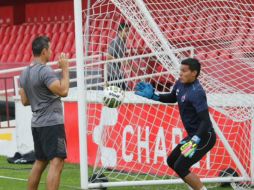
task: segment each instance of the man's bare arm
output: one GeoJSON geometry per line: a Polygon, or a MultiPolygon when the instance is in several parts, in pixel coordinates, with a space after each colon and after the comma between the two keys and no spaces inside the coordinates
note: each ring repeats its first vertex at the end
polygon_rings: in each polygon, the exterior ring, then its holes
{"type": "Polygon", "coordinates": [[[30,105],[29,99],[28,98],[26,94],[24,89],[22,88],[20,88],[19,93],[21,97],[21,101],[24,106],[26,106],[30,105]]]}
{"type": "Polygon", "coordinates": [[[69,64],[67,58],[65,54],[61,54],[59,61],[59,68],[63,69],[62,70],[62,78],[61,80],[57,80],[51,83],[49,87],[48,87],[50,91],[57,95],[62,97],[66,97],[68,95],[69,87],[69,64]]]}

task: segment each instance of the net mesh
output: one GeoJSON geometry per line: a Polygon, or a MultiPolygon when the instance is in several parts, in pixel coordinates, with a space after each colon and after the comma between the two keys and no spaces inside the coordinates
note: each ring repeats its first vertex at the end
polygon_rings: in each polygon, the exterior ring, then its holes
{"type": "MultiPolygon", "coordinates": [[[[84,31],[88,40],[88,54],[97,57],[90,61],[92,66],[87,65],[88,70],[96,70],[102,77],[88,84],[89,89],[96,87],[102,88],[105,83],[118,85],[124,81],[126,88],[125,102],[118,109],[110,109],[105,107],[100,103],[88,103],[88,131],[91,139],[98,149],[89,154],[90,164],[94,166],[94,173],[104,173],[110,181],[136,181],[174,179],[179,177],[165,164],[167,156],[186,134],[176,105],[167,105],[143,99],[134,95],[133,90],[136,83],[142,80],[151,83],[158,92],[169,92],[173,84],[178,77],[179,63],[184,58],[193,56],[199,59],[202,65],[200,80],[207,93],[211,116],[217,128],[222,134],[229,146],[227,148],[222,139],[218,138],[216,145],[192,170],[201,178],[213,178],[224,174],[231,175],[227,168],[232,168],[240,176],[251,177],[251,120],[253,116],[253,98],[252,93],[254,89],[253,47],[254,35],[254,5],[249,1],[240,0],[232,1],[220,0],[190,1],[184,0],[178,1],[146,0],[142,1],[106,0],[98,0],[91,6],[89,20],[89,28],[84,31]],[[121,48],[123,56],[114,56],[114,59],[123,59],[118,61],[110,60],[108,54],[110,45],[118,34],[118,28],[121,23],[129,24],[125,45],[127,49],[121,48]],[[122,76],[109,81],[107,76],[112,75],[106,66],[114,62],[119,63],[122,76]]],[[[250,179],[245,182],[239,182],[232,185],[234,189],[240,188],[247,189],[251,187],[250,179]]],[[[102,93],[95,93],[96,100],[101,100],[102,93]]],[[[170,186],[169,189],[183,189],[183,186],[170,186]]]]}

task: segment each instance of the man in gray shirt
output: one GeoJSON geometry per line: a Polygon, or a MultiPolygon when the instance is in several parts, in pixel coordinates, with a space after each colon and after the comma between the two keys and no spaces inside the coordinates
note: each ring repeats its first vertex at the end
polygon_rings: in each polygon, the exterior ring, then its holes
{"type": "Polygon", "coordinates": [[[62,103],[60,97],[66,97],[69,90],[69,68],[66,55],[62,53],[59,59],[59,66],[62,70],[62,77],[60,80],[50,66],[45,65],[49,61],[51,54],[51,47],[49,38],[45,36],[41,36],[34,39],[32,43],[32,49],[34,57],[33,64],[25,69],[20,76],[20,93],[22,104],[26,106],[30,105],[33,113],[31,124],[34,143],[34,147],[36,160],[31,171],[28,181],[28,190],[37,190],[40,180],[42,174],[49,162],[50,162],[47,179],[47,190],[57,190],[59,187],[61,173],[64,165],[64,160],[67,156],[66,151],[66,146],[64,124],[62,103]]]}
{"type": "MultiPolygon", "coordinates": [[[[122,58],[125,56],[126,50],[126,42],[128,35],[129,31],[129,27],[127,24],[123,23],[122,22],[119,26],[117,35],[115,39],[110,43],[108,50],[108,55],[107,60],[111,60],[115,59],[122,58]]],[[[107,64],[107,79],[108,81],[112,81],[124,79],[124,73],[122,68],[122,63],[120,62],[113,62],[107,64]]],[[[127,87],[127,86],[126,82],[116,82],[116,85],[123,89],[124,91],[127,87]]]]}

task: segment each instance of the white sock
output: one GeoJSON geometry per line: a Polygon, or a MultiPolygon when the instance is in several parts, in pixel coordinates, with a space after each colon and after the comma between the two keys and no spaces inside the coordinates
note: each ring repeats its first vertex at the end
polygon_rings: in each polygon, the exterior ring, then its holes
{"type": "MultiPolygon", "coordinates": [[[[206,190],[208,189],[204,186],[199,190],[206,190]]],[[[194,190],[188,185],[187,185],[189,189],[190,190],[194,190]]]]}

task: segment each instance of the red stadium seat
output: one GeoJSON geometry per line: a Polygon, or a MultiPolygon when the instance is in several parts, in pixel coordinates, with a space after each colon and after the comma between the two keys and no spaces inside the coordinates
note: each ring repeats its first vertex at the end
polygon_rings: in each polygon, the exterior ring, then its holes
{"type": "Polygon", "coordinates": [[[240,15],[242,16],[239,16],[239,20],[238,29],[239,27],[238,32],[240,34],[244,34],[244,35],[248,34],[249,29],[248,25],[249,21],[248,17],[244,16],[240,15]]]}
{"type": "Polygon", "coordinates": [[[26,54],[30,54],[32,51],[32,42],[30,41],[31,42],[27,43],[23,52],[26,54]]]}
{"type": "MultiPolygon", "coordinates": [[[[4,33],[1,33],[0,31],[0,39],[3,39],[4,37],[4,33]]],[[[2,43],[1,41],[0,44],[2,43]]]]}
{"type": "Polygon", "coordinates": [[[97,31],[93,32],[90,36],[90,41],[95,42],[99,42],[100,38],[100,31],[97,31]]]}
{"type": "Polygon", "coordinates": [[[74,22],[72,21],[73,22],[69,22],[69,24],[66,30],[66,32],[74,32],[74,22]]]}
{"type": "MultiPolygon", "coordinates": [[[[121,15],[118,13],[112,15],[112,17],[111,17],[113,21],[115,21],[116,23],[118,23],[119,26],[119,23],[122,23],[125,19],[122,18],[121,15]]],[[[117,27],[118,27],[118,26],[117,27]]]]}
{"type": "Polygon", "coordinates": [[[18,48],[20,44],[15,43],[15,45],[14,43],[9,53],[14,54],[16,54],[18,50],[18,48]]]}
{"type": "Polygon", "coordinates": [[[58,43],[59,41],[59,34],[57,33],[53,33],[52,37],[51,38],[51,42],[58,43]]]}
{"type": "Polygon", "coordinates": [[[76,58],[76,53],[73,53],[68,56],[71,58],[76,58]]]}
{"type": "Polygon", "coordinates": [[[23,56],[23,54],[16,54],[15,61],[14,62],[18,63],[22,62],[23,56]]]}
{"type": "Polygon", "coordinates": [[[70,51],[71,53],[75,53],[75,43],[73,43],[70,51]]]}
{"type": "Polygon", "coordinates": [[[98,48],[98,44],[94,41],[92,41],[89,46],[89,53],[93,54],[93,53],[97,52],[98,48]]]}
{"type": "Polygon", "coordinates": [[[26,62],[26,63],[30,61],[31,55],[29,54],[25,54],[23,58],[22,62],[26,62]]]}
{"type": "Polygon", "coordinates": [[[115,22],[112,22],[111,18],[107,23],[106,28],[109,29],[115,29],[116,27],[115,22]]]}
{"type": "Polygon", "coordinates": [[[67,41],[66,42],[62,51],[66,53],[71,52],[71,48],[73,44],[71,42],[67,41]]]}
{"type": "Polygon", "coordinates": [[[19,26],[15,25],[14,24],[11,28],[11,33],[10,31],[11,35],[16,35],[19,29],[19,26]]]}
{"type": "Polygon", "coordinates": [[[226,61],[232,59],[231,53],[229,51],[225,50],[219,50],[219,55],[218,59],[223,60],[221,61],[226,61]]]}
{"type": "Polygon", "coordinates": [[[38,29],[40,25],[35,24],[31,27],[30,32],[30,34],[37,34],[38,33],[38,29]]]}
{"type": "Polygon", "coordinates": [[[31,35],[29,34],[25,34],[23,37],[23,38],[22,42],[25,43],[27,43],[30,39],[31,35]]]}
{"type": "Polygon", "coordinates": [[[7,26],[5,31],[5,35],[10,35],[11,33],[11,26],[7,26]]]}
{"type": "Polygon", "coordinates": [[[235,39],[234,37],[234,41],[229,45],[233,48],[240,47],[242,47],[243,44],[245,39],[243,38],[245,37],[239,34],[235,39]]]}
{"type": "Polygon", "coordinates": [[[183,37],[184,31],[185,25],[186,27],[187,18],[186,16],[182,16],[178,19],[177,24],[176,26],[175,24],[175,29],[173,35],[174,40],[177,41],[183,41],[187,40],[183,37]]]}
{"type": "Polygon", "coordinates": [[[5,54],[9,54],[10,51],[12,47],[12,44],[8,44],[4,46],[3,49],[2,53],[5,54]]]}
{"type": "Polygon", "coordinates": [[[58,39],[59,38],[59,34],[58,33],[54,33],[51,39],[51,48],[53,51],[59,42],[58,39]]]}
{"type": "Polygon", "coordinates": [[[254,36],[252,33],[251,35],[247,37],[244,41],[242,48],[243,48],[244,52],[253,52],[254,50],[254,45],[253,47],[254,41],[254,36]]]}
{"type": "Polygon", "coordinates": [[[74,32],[69,32],[67,38],[66,37],[66,42],[74,43],[74,39],[75,37],[74,32]]]}
{"type": "Polygon", "coordinates": [[[37,35],[41,35],[45,34],[45,30],[46,26],[45,24],[39,24],[37,27],[37,31],[35,32],[39,34],[37,35]]]}
{"type": "Polygon", "coordinates": [[[59,32],[66,32],[68,25],[68,23],[66,22],[62,22],[59,29],[59,32]]]}
{"type": "Polygon", "coordinates": [[[34,60],[34,58],[31,54],[29,62],[32,63],[34,60]]]}
{"type": "Polygon", "coordinates": [[[11,35],[9,39],[8,44],[14,44],[17,38],[16,33],[15,35],[11,35]]]}
{"type": "Polygon", "coordinates": [[[55,54],[56,53],[62,52],[64,45],[62,41],[59,41],[54,50],[55,54]]]}
{"type": "Polygon", "coordinates": [[[27,44],[26,43],[25,41],[24,43],[23,43],[19,45],[17,50],[17,54],[22,54],[23,55],[25,49],[27,44]]]}
{"type": "Polygon", "coordinates": [[[10,54],[8,57],[7,62],[10,63],[14,63],[15,59],[15,55],[14,54],[10,54]]]}
{"type": "Polygon", "coordinates": [[[105,29],[100,33],[101,38],[109,37],[108,36],[109,30],[105,29]]]}
{"type": "Polygon", "coordinates": [[[52,33],[53,23],[47,23],[45,27],[45,31],[43,32],[47,33],[45,34],[52,33]]]}
{"type": "Polygon", "coordinates": [[[20,45],[23,41],[24,36],[22,35],[18,35],[16,41],[13,43],[20,45]]]}
{"type": "Polygon", "coordinates": [[[218,50],[213,50],[208,52],[207,53],[207,60],[211,60],[216,59],[217,56],[218,58],[219,52],[218,50]]]}
{"type": "Polygon", "coordinates": [[[185,41],[189,41],[193,39],[194,30],[193,27],[187,27],[189,28],[185,28],[183,31],[183,35],[182,40],[185,41]]]}
{"type": "Polygon", "coordinates": [[[60,23],[55,23],[52,28],[52,33],[58,33],[60,29],[60,23]]]}
{"type": "Polygon", "coordinates": [[[227,23],[228,17],[224,15],[218,15],[217,17],[217,21],[215,25],[216,30],[215,31],[214,36],[217,40],[218,39],[224,38],[228,27],[228,21],[227,23]]]}
{"type": "Polygon", "coordinates": [[[10,36],[9,35],[5,35],[1,43],[2,45],[6,45],[9,41],[10,36]]]}
{"type": "Polygon", "coordinates": [[[226,40],[230,40],[234,39],[237,34],[237,31],[238,29],[235,23],[235,21],[232,21],[231,18],[228,22],[228,24],[224,37],[226,40]]]}
{"type": "Polygon", "coordinates": [[[60,34],[59,32],[59,37],[58,41],[61,42],[66,42],[67,34],[66,32],[61,32],[60,34]]]}
{"type": "Polygon", "coordinates": [[[216,30],[215,25],[216,21],[217,23],[216,18],[216,16],[214,15],[210,15],[207,19],[207,25],[202,26],[205,27],[204,34],[204,38],[208,40],[210,39],[214,39],[214,31],[216,30]]]}
{"type": "Polygon", "coordinates": [[[195,56],[198,60],[203,61],[201,60],[206,60],[206,56],[207,56],[205,51],[198,51],[196,56],[195,56]]]}
{"type": "Polygon", "coordinates": [[[100,23],[97,19],[93,20],[92,19],[90,26],[92,29],[98,28],[100,23]]]}
{"type": "Polygon", "coordinates": [[[112,28],[108,28],[106,27],[111,25],[107,23],[110,23],[110,21],[106,19],[102,19],[104,20],[100,20],[99,27],[99,28],[110,29],[112,28]]]}
{"type": "Polygon", "coordinates": [[[173,39],[174,34],[174,30],[171,29],[170,26],[166,26],[164,27],[165,33],[165,37],[166,35],[168,39],[171,40],[173,39]]]}
{"type": "Polygon", "coordinates": [[[25,29],[24,34],[28,34],[26,35],[31,34],[31,30],[33,26],[32,24],[27,24],[26,26],[25,24],[25,29]]]}
{"type": "Polygon", "coordinates": [[[207,23],[207,16],[202,12],[199,13],[198,12],[195,18],[196,19],[194,23],[192,23],[196,25],[194,25],[193,36],[193,40],[197,41],[198,40],[203,40],[204,36],[204,32],[206,29],[206,25],[210,24],[211,23],[207,23]]]}
{"type": "Polygon", "coordinates": [[[2,55],[3,47],[4,47],[1,43],[0,45],[0,56],[2,55]]]}
{"type": "Polygon", "coordinates": [[[105,37],[101,39],[100,43],[100,47],[99,51],[102,52],[107,52],[108,45],[107,41],[107,37],[105,37]]]}
{"type": "Polygon", "coordinates": [[[108,32],[110,33],[108,34],[109,38],[113,39],[114,38],[115,38],[117,34],[116,31],[112,30],[108,32]]]}
{"type": "Polygon", "coordinates": [[[73,53],[70,58],[76,58],[76,53],[73,53]]]}
{"type": "Polygon", "coordinates": [[[1,26],[0,29],[0,34],[4,34],[3,35],[5,34],[5,29],[6,31],[7,26],[1,26]]]}
{"type": "Polygon", "coordinates": [[[254,14],[248,19],[250,20],[249,23],[249,30],[250,28],[249,33],[253,33],[254,29],[254,14]]]}
{"type": "Polygon", "coordinates": [[[146,45],[145,44],[144,40],[140,37],[137,39],[136,39],[133,46],[135,47],[133,48],[142,48],[146,45]]]}
{"type": "Polygon", "coordinates": [[[8,59],[8,54],[3,54],[0,60],[2,63],[6,63],[8,59]]]}

